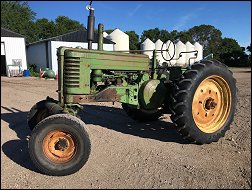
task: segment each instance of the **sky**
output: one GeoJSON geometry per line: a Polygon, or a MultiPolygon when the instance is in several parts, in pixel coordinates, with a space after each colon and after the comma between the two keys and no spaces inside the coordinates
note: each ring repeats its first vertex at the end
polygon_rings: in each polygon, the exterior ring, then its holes
{"type": "MultiPolygon", "coordinates": [[[[249,46],[251,42],[251,1],[92,1],[92,7],[94,8],[95,22],[96,29],[99,23],[104,23],[104,29],[113,29],[118,28],[123,31],[135,31],[140,37],[144,30],[156,28],[163,29],[170,31],[174,30],[183,31],[202,24],[211,25],[218,29],[222,32],[222,38],[226,37],[236,39],[240,46],[245,47],[249,46]]],[[[30,7],[36,14],[36,19],[45,18],[53,21],[59,16],[66,16],[81,23],[86,27],[87,25],[87,17],[90,11],[86,10],[86,6],[91,1],[28,1],[30,7]]]]}

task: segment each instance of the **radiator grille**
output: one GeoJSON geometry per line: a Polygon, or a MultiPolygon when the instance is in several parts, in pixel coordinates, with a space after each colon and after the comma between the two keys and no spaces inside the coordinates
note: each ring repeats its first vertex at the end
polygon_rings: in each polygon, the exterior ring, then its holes
{"type": "Polygon", "coordinates": [[[70,88],[79,88],[80,84],[79,85],[80,79],[80,58],[72,57],[65,57],[64,60],[64,76],[64,83],[65,87],[70,88]]]}

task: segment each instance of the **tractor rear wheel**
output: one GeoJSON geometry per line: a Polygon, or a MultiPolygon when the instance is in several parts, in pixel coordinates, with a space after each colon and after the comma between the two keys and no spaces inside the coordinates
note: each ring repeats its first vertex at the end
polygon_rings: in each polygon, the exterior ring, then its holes
{"type": "Polygon", "coordinates": [[[161,117],[163,113],[162,114],[162,110],[150,110],[138,109],[130,107],[128,104],[122,103],[122,107],[128,116],[137,121],[154,121],[159,119],[159,117],[161,117]]]}
{"type": "Polygon", "coordinates": [[[191,65],[191,68],[184,73],[180,80],[174,83],[173,91],[171,94],[172,103],[170,108],[172,112],[171,118],[175,125],[177,130],[186,140],[200,144],[210,143],[217,140],[226,134],[224,133],[229,129],[235,115],[237,100],[237,95],[236,80],[232,77],[232,72],[228,70],[227,66],[219,62],[205,61],[191,65]]]}
{"type": "Polygon", "coordinates": [[[83,167],[89,158],[91,146],[89,136],[87,132],[84,127],[85,123],[76,117],[69,114],[55,114],[44,119],[36,126],[32,132],[28,145],[30,157],[33,162],[38,169],[43,173],[49,175],[58,176],[62,176],[71,174],[76,172],[83,167]]]}

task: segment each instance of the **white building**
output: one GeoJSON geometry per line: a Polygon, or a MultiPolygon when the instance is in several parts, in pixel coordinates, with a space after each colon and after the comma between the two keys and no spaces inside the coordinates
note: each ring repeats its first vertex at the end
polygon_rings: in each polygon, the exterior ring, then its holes
{"type": "MultiPolygon", "coordinates": [[[[27,60],[28,64],[34,64],[38,67],[36,67],[37,71],[41,68],[44,71],[46,67],[52,69],[56,74],[58,70],[57,53],[57,49],[61,46],[63,46],[75,48],[78,46],[88,49],[87,36],[87,30],[85,29],[81,29],[76,31],[65,34],[47,39],[32,43],[27,45],[27,60]]],[[[114,45],[115,43],[105,38],[103,38],[103,50],[112,51],[114,50],[114,45]]],[[[98,35],[99,34],[95,33],[95,38],[92,45],[92,49],[97,49],[98,43],[98,35]]]]}
{"type": "Polygon", "coordinates": [[[21,71],[25,70],[27,69],[26,50],[25,41],[25,37],[20,34],[14,32],[7,29],[1,27],[1,75],[7,75],[9,69],[12,69],[16,68],[21,71]]]}

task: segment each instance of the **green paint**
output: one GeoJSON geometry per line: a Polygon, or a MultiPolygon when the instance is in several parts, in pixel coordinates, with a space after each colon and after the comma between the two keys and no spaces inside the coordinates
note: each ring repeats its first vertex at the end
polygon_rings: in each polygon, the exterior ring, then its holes
{"type": "Polygon", "coordinates": [[[124,103],[125,103],[132,105],[136,105],[137,107],[138,103],[138,85],[130,85],[126,87],[116,87],[115,85],[116,90],[118,95],[121,95],[121,98],[119,102],[124,103]]]}
{"type": "MultiPolygon", "coordinates": [[[[64,106],[64,102],[66,102],[68,106],[65,110],[69,109],[69,103],[73,102],[73,95],[91,95],[95,96],[103,90],[108,88],[113,89],[111,96],[116,96],[115,100],[117,99],[119,102],[128,104],[136,108],[140,108],[141,107],[147,110],[154,110],[161,107],[167,95],[168,89],[164,86],[164,82],[167,78],[167,76],[163,74],[159,75],[156,74],[157,69],[156,50],[153,51],[153,58],[151,63],[147,55],[134,54],[108,51],[101,51],[101,43],[97,50],[78,49],[70,48],[60,48],[58,52],[59,64],[59,91],[60,89],[59,97],[60,101],[64,106]],[[119,80],[119,85],[114,85],[114,83],[105,86],[104,83],[100,86],[96,85],[100,82],[105,82],[108,79],[117,82],[113,79],[122,79],[122,84],[119,80]],[[92,91],[91,88],[91,83],[92,85],[92,91]]],[[[187,69],[181,71],[183,72],[187,69]]]]}
{"type": "Polygon", "coordinates": [[[83,106],[82,106],[78,104],[65,104],[63,109],[63,113],[67,113],[74,116],[77,116],[78,112],[82,109],[83,109],[83,106]]]}
{"type": "Polygon", "coordinates": [[[105,51],[91,50],[81,49],[75,50],[77,49],[68,49],[65,53],[65,57],[80,57],[83,61],[79,64],[88,64],[90,65],[90,69],[101,69],[112,70],[133,71],[148,71],[149,69],[149,59],[147,55],[133,54],[117,52],[105,51]]]}
{"type": "Polygon", "coordinates": [[[151,80],[153,79],[146,81],[141,85],[139,92],[139,100],[142,107],[148,110],[154,110],[161,106],[163,102],[166,97],[167,92],[167,88],[164,85],[163,81],[159,80],[151,80]]]}
{"type": "Polygon", "coordinates": [[[103,73],[102,70],[93,70],[92,73],[92,80],[95,82],[101,82],[102,80],[103,73]]]}
{"type": "Polygon", "coordinates": [[[149,61],[148,56],[144,55],[139,55],[124,53],[94,50],[78,49],[69,48],[64,51],[64,78],[63,76],[64,93],[71,94],[90,94],[90,72],[96,75],[93,79],[93,81],[98,82],[102,81],[102,70],[111,70],[132,71],[130,70],[137,71],[148,71],[149,67],[149,61]]]}
{"type": "Polygon", "coordinates": [[[87,62],[86,64],[83,59],[75,59],[71,58],[71,59],[66,58],[66,54],[65,56],[64,67],[64,77],[63,81],[64,85],[64,92],[68,94],[89,94],[90,92],[90,66],[87,62]],[[78,67],[74,67],[74,65],[78,65],[78,67]],[[74,62],[74,64],[71,63],[74,62]],[[68,66],[69,64],[69,68],[68,66]]]}

